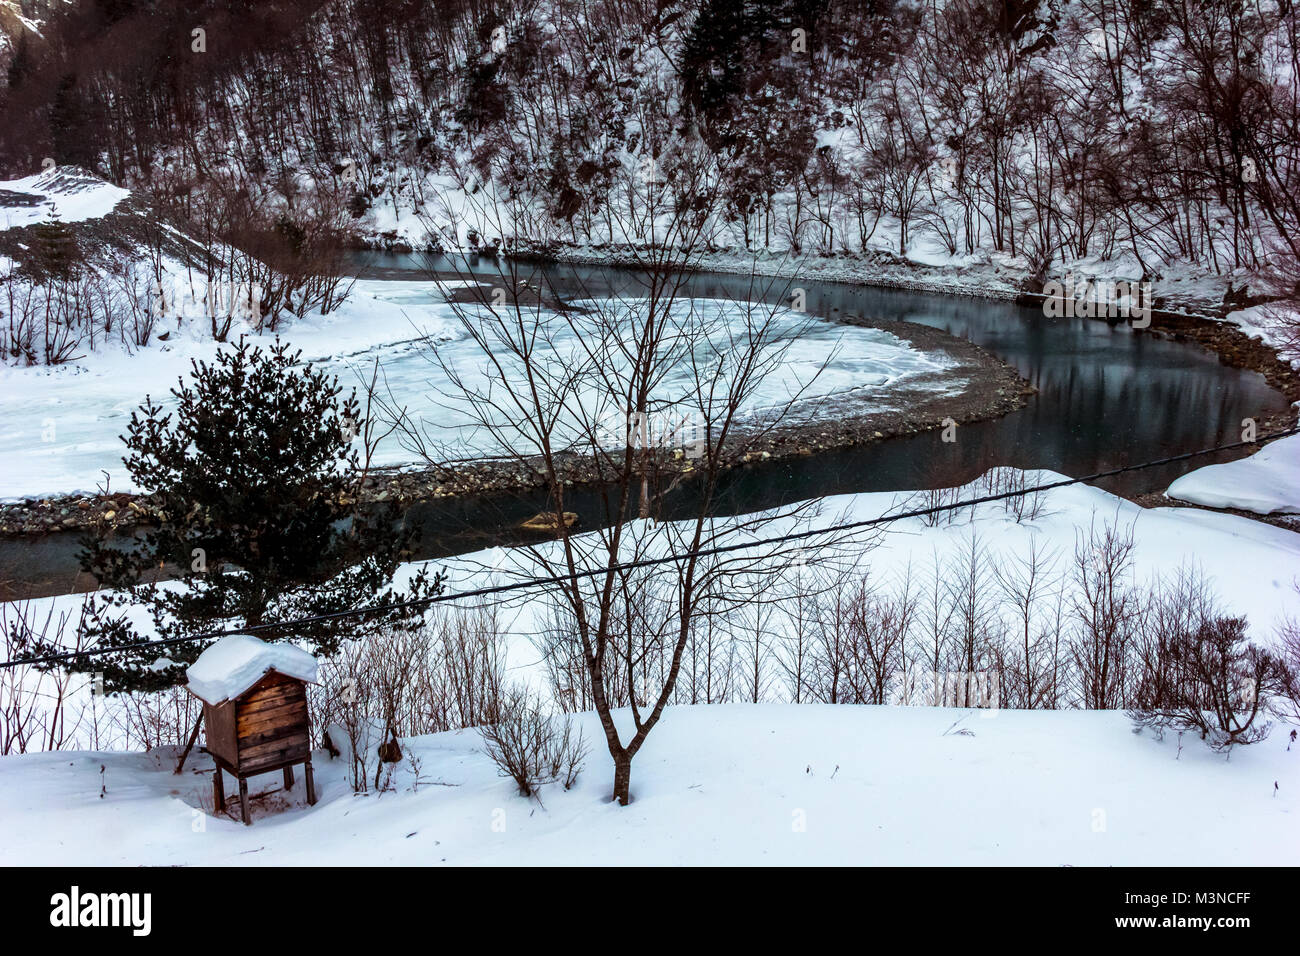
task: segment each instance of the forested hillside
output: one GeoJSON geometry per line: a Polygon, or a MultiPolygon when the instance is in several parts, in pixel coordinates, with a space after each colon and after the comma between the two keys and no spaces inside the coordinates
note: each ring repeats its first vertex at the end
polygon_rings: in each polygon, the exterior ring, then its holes
{"type": "Polygon", "coordinates": [[[323,223],[369,239],[449,244],[645,242],[671,213],[707,216],[714,246],[813,253],[878,248],[966,262],[1009,261],[1038,281],[1079,261],[1118,260],[1134,279],[1180,266],[1216,273],[1262,273],[1274,292],[1292,289],[1300,247],[1300,119],[1297,107],[1297,20],[1288,0],[947,0],[522,0],[515,2],[384,0],[207,0],[198,4],[153,0],[36,0],[21,7],[37,29],[12,28],[3,103],[3,166],[12,177],[37,171],[45,158],[92,167],[117,184],[146,189],[159,204],[205,231],[232,239],[309,234],[323,223]]]}

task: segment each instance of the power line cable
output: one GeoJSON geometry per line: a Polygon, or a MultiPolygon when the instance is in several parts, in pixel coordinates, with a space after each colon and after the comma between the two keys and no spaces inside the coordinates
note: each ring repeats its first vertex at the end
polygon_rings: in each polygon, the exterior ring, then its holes
{"type": "Polygon", "coordinates": [[[135,651],[243,634],[253,636],[264,632],[402,610],[413,610],[451,601],[490,596],[554,584],[571,583],[609,573],[653,567],[678,562],[690,557],[709,557],[748,549],[872,527],[910,518],[922,517],[1060,488],[1192,459],[1300,434],[1300,427],[1255,438],[1111,469],[1075,478],[1068,478],[1027,488],[987,495],[956,502],[780,535],[603,566],[599,568],[524,580],[365,608],[356,608],[325,614],[121,646],[86,650],[0,662],[0,669],[89,658],[96,655],[135,651]]]}

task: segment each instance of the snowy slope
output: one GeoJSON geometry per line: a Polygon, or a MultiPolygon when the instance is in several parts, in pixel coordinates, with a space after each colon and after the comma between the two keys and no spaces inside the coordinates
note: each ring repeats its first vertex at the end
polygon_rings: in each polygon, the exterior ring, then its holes
{"type": "Polygon", "coordinates": [[[1172,498],[1214,508],[1237,508],[1261,514],[1300,513],[1300,436],[1292,436],[1271,443],[1250,457],[1231,462],[1207,466],[1191,472],[1175,480],[1168,488],[1167,495],[1172,498]]]}
{"type": "Polygon", "coordinates": [[[0,230],[36,224],[56,219],[66,224],[101,218],[112,212],[130,193],[99,178],[74,168],[57,167],[41,173],[15,180],[0,180],[0,230]]]}
{"type": "MultiPolygon", "coordinates": [[[[1225,759],[1196,744],[1133,734],[1124,715],[1115,712],[969,711],[929,708],[808,705],[671,707],[633,764],[631,806],[622,809],[607,801],[611,773],[597,721],[589,713],[580,719],[592,751],[574,791],[547,785],[536,802],[523,799],[480,752],[477,732],[465,731],[418,738],[408,746],[420,762],[420,784],[404,762],[389,793],[354,797],[346,783],[344,761],[313,756],[320,803],[307,808],[300,774],[295,790],[254,800],[254,826],[211,816],[211,760],[197,754],[182,777],[172,775],[172,751],[143,754],[62,753],[0,758],[0,865],[510,865],[838,864],[843,865],[1293,865],[1300,857],[1300,748],[1288,752],[1280,735],[1225,759]]],[[[252,795],[280,789],[278,773],[252,779],[252,795]]]]}
{"type": "Polygon", "coordinates": [[[1295,330],[1300,327],[1300,307],[1295,302],[1278,301],[1267,304],[1230,312],[1225,316],[1226,321],[1239,327],[1249,336],[1257,338],[1276,349],[1280,358],[1290,363],[1293,367],[1300,368],[1300,353],[1295,330]]]}
{"type": "MultiPolygon", "coordinates": [[[[1081,539],[1086,541],[1090,526],[1131,528],[1134,542],[1132,581],[1142,588],[1183,568],[1200,570],[1228,611],[1246,615],[1253,639],[1268,642],[1286,617],[1300,617],[1300,534],[1242,517],[1183,508],[1146,508],[1089,485],[1074,485],[1042,493],[1040,516],[1018,522],[997,502],[956,511],[953,521],[930,526],[917,517],[880,525],[880,533],[867,532],[854,538],[860,569],[871,569],[879,587],[893,586],[909,571],[915,580],[930,574],[933,562],[959,561],[974,534],[992,557],[1004,564],[1028,554],[1032,546],[1057,556],[1056,571],[1066,570],[1081,539]]],[[[539,570],[523,549],[496,548],[434,563],[448,572],[448,589],[457,592],[532,576],[539,570]]],[[[878,492],[825,498],[813,527],[864,520],[926,506],[930,499],[903,492],[878,492]]],[[[541,628],[539,604],[526,592],[504,601],[511,610],[503,616],[513,636],[510,653],[512,676],[523,678],[537,668],[538,653],[528,639],[541,628]]],[[[953,500],[968,500],[987,493],[987,485],[979,479],[958,489],[953,500]]],[[[1025,472],[1027,486],[1050,483],[1066,476],[1046,470],[1025,472]]],[[[794,626],[779,603],[768,627],[775,633],[794,626]]],[[[793,528],[792,522],[777,519],[763,533],[774,535],[793,528]]],[[[409,566],[398,574],[402,579],[416,567],[409,566]]],[[[746,516],[718,521],[747,522],[746,516]]]]}
{"type": "MultiPolygon", "coordinates": [[[[1043,492],[1039,517],[1018,522],[996,502],[957,511],[952,522],[930,526],[917,517],[882,525],[880,534],[866,533],[849,543],[860,571],[870,571],[881,589],[893,588],[909,572],[916,583],[930,574],[936,561],[948,575],[975,535],[988,550],[988,558],[1008,566],[1036,546],[1043,555],[1055,555],[1055,573],[1067,571],[1076,547],[1087,540],[1089,526],[1133,529],[1133,565],[1125,582],[1143,588],[1184,568],[1200,571],[1227,613],[1245,615],[1251,639],[1271,644],[1284,621],[1300,617],[1300,533],[1237,516],[1184,508],[1146,508],[1085,484],[1043,492]]],[[[546,690],[544,662],[532,639],[547,627],[548,602],[534,589],[500,595],[498,626],[504,637],[508,680],[546,690]]],[[[532,578],[541,570],[532,555],[554,546],[542,543],[530,549],[497,547],[430,563],[447,574],[446,590],[456,592],[532,578]]],[[[923,506],[925,499],[897,491],[838,496],[825,499],[815,528],[842,521],[859,521],[923,506]]],[[[29,601],[34,618],[74,621],[82,595],[65,595],[29,601]]],[[[765,626],[773,645],[799,623],[787,602],[776,602],[765,626]]],[[[130,619],[141,635],[156,636],[146,607],[129,608],[130,619]]],[[[1044,484],[1064,477],[1049,471],[1031,471],[1025,474],[1029,485],[1044,484]]],[[[978,480],[958,490],[958,501],[985,494],[988,487],[978,480]]],[[[399,567],[395,582],[402,587],[423,564],[418,562],[399,567]]],[[[1035,611],[1035,624],[1049,625],[1053,604],[1044,600],[1035,611]]],[[[763,533],[772,536],[790,529],[791,521],[778,518],[763,533]]],[[[784,682],[775,679],[769,693],[780,701],[787,698],[784,682]]],[[[748,524],[748,517],[718,519],[719,528],[729,522],[748,524]]],[[[642,533],[641,522],[633,522],[628,534],[642,533]]]]}

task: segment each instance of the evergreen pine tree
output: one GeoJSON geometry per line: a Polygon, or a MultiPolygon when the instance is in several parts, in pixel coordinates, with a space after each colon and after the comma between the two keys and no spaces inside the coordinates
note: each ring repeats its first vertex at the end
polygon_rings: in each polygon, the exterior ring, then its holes
{"type": "Polygon", "coordinates": [[[57,212],[52,212],[50,221],[34,225],[33,230],[35,239],[30,268],[37,281],[42,282],[66,280],[74,277],[81,259],[75,233],[69,224],[61,220],[57,212]]]}
{"type": "MultiPolygon", "coordinates": [[[[191,381],[171,390],[178,406],[169,413],[148,397],[129,422],[124,462],[136,485],[151,492],[151,504],[159,513],[156,526],[125,542],[103,535],[88,539],[81,557],[83,567],[111,592],[81,626],[97,647],[127,647],[145,640],[126,615],[130,605],[147,607],[160,639],[172,639],[242,624],[256,625],[368,607],[375,613],[258,633],[263,640],[299,640],[315,653],[331,654],[344,639],[420,618],[423,612],[392,608],[397,602],[431,596],[441,591],[441,577],[421,571],[403,592],[391,588],[392,575],[415,541],[394,510],[359,507],[361,472],[352,439],[364,424],[354,392],[342,401],[338,380],[306,364],[277,340],[267,353],[242,339],[233,349],[223,350],[213,363],[194,362],[191,381]],[[157,568],[174,565],[179,582],[156,587],[157,568]]],[[[184,682],[184,670],[207,645],[199,642],[101,655],[77,661],[76,668],[103,672],[105,691],[160,690],[184,682]]]]}

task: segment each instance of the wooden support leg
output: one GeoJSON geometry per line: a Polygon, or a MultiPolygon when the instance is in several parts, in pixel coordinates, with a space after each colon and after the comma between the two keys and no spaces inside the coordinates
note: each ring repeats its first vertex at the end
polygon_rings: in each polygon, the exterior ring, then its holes
{"type": "Polygon", "coordinates": [[[317,800],[314,785],[313,771],[310,757],[308,757],[304,764],[304,773],[307,797],[309,805],[314,805],[317,800]]]}
{"type": "Polygon", "coordinates": [[[182,772],[184,764],[196,741],[203,723],[203,714],[201,713],[196,721],[190,736],[176,767],[174,773],[179,774],[182,772]]]}
{"type": "Polygon", "coordinates": [[[220,813],[225,812],[225,797],[222,767],[216,766],[213,781],[213,788],[215,812],[220,813]]]}
{"type": "Polygon", "coordinates": [[[247,786],[247,781],[242,778],[239,781],[239,787],[241,810],[241,816],[242,822],[246,825],[251,825],[249,813],[247,786]]]}
{"type": "Polygon", "coordinates": [[[292,766],[287,766],[283,768],[283,773],[284,789],[287,791],[292,790],[294,783],[294,775],[292,766]]]}

